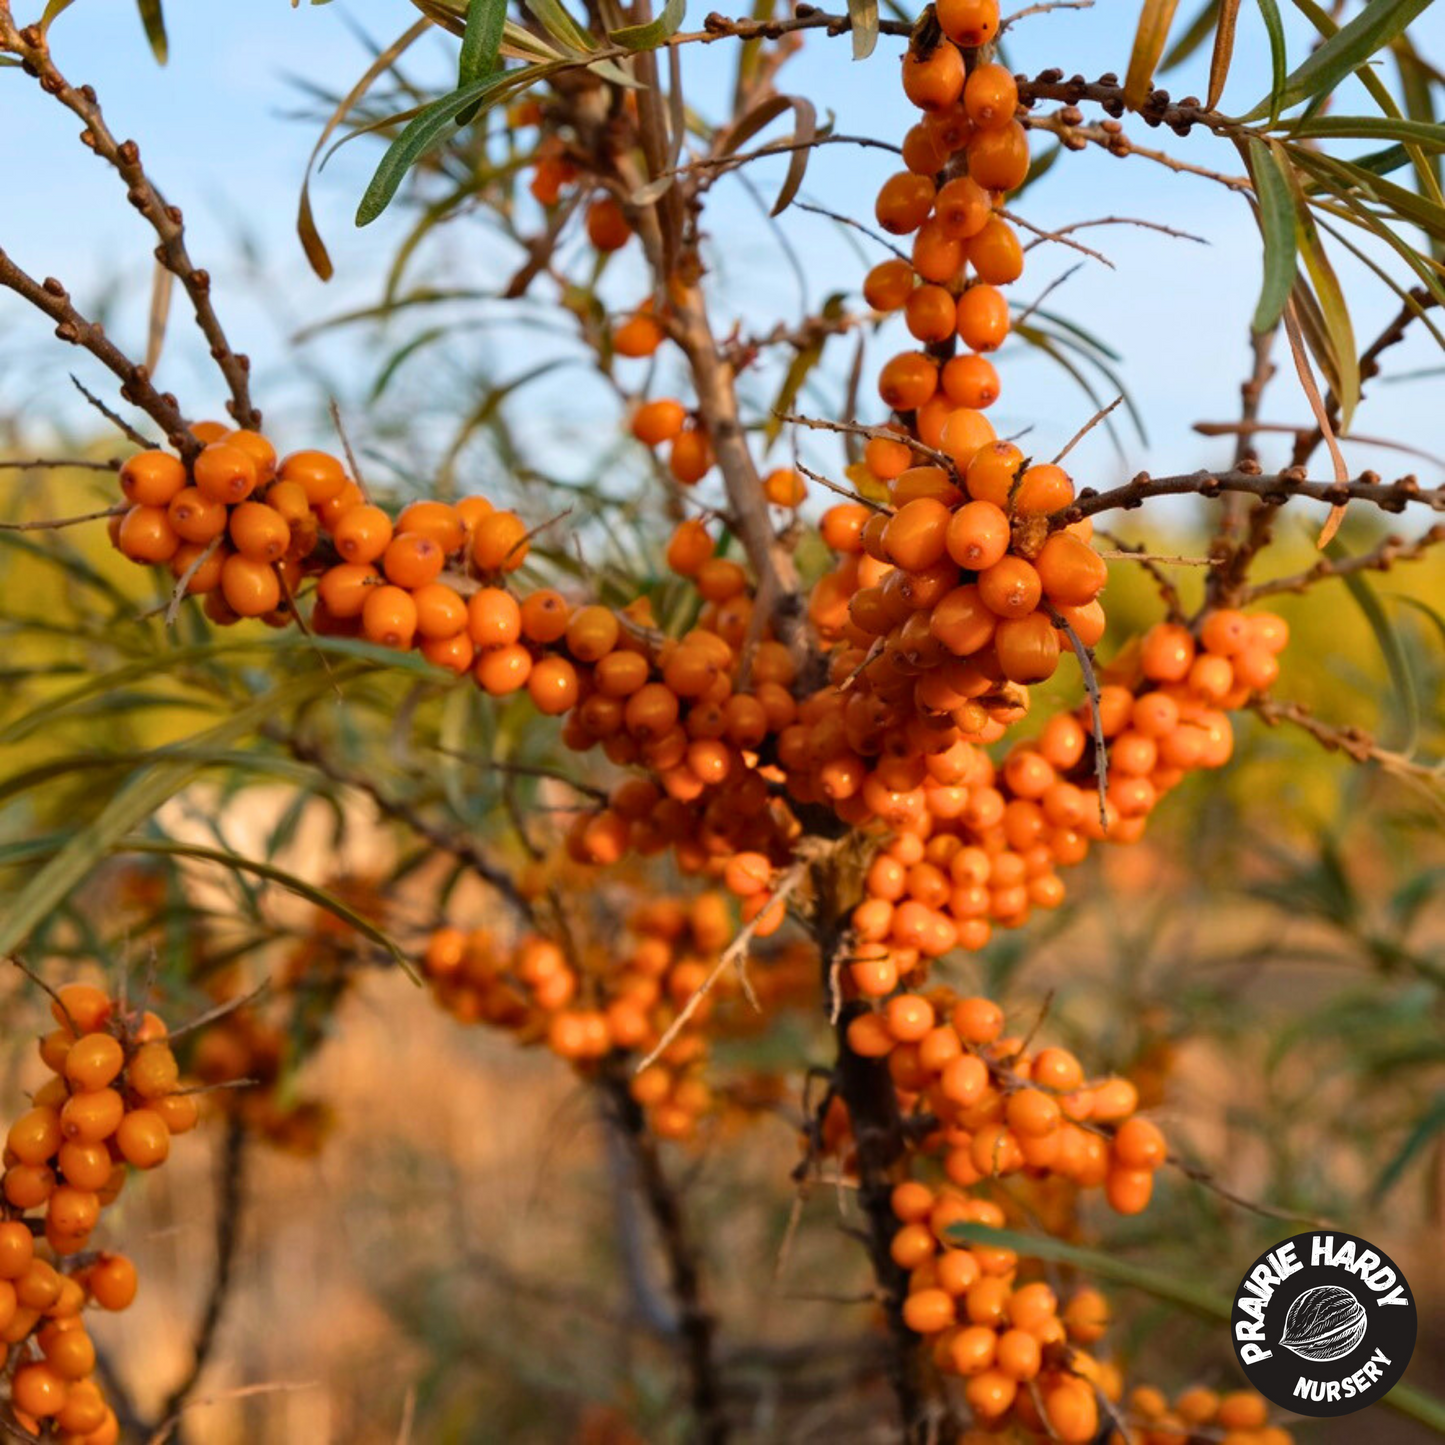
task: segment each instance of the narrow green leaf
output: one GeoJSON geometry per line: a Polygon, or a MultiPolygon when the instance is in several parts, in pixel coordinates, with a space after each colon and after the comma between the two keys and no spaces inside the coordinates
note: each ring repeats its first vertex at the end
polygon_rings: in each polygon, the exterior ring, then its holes
{"type": "Polygon", "coordinates": [[[1295,199],[1298,250],[1308,271],[1334,361],[1331,383],[1339,409],[1339,431],[1347,433],[1360,398],[1360,378],[1358,352],[1347,302],[1304,197],[1302,184],[1292,168],[1287,174],[1295,199]]]}
{"type": "Polygon", "coordinates": [[[168,40],[162,10],[161,0],[137,0],[138,12],[148,41],[158,64],[165,65],[168,58],[168,40]]]}
{"type": "Polygon", "coordinates": [[[1244,119],[1256,120],[1269,113],[1287,109],[1317,95],[1333,91],[1345,77],[1364,66],[1376,52],[1396,38],[1429,4],[1431,0],[1369,0],[1358,15],[1322,44],[1288,76],[1278,95],[1264,98],[1244,119]]]}
{"type": "MultiPolygon", "coordinates": [[[[1437,73],[1427,67],[1414,48],[1407,33],[1396,38],[1391,47],[1400,77],[1401,93],[1406,113],[1412,120],[1433,123],[1437,118],[1433,88],[1437,73]]],[[[1442,165],[1438,157],[1427,162],[1422,181],[1437,201],[1445,197],[1442,187],[1442,165]]],[[[1441,250],[1437,242],[1436,255],[1441,250]]]]}
{"type": "Polygon", "coordinates": [[[460,88],[421,109],[387,149],[358,207],[355,224],[362,227],[376,219],[389,205],[407,172],[422,156],[445,136],[459,115],[475,106],[493,104],[504,95],[526,86],[562,67],[559,62],[492,74],[460,88]]]}
{"type": "Polygon", "coordinates": [[[852,53],[854,61],[867,59],[875,49],[879,33],[880,24],[878,0],[848,0],[847,10],[850,18],[852,53]]]}
{"type": "Polygon", "coordinates": [[[271,863],[247,858],[228,850],[170,840],[132,838],[121,839],[116,846],[117,851],[186,858],[217,863],[231,870],[250,873],[280,885],[333,915],[361,934],[384,948],[415,983],[421,983],[420,976],[411,960],[389,934],[343,901],[339,896],[271,863]]]}
{"type": "Polygon", "coordinates": [[[1152,89],[1153,77],[1163,53],[1177,5],[1178,0],[1144,0],[1124,85],[1124,100],[1133,110],[1141,107],[1152,89]]]}
{"type": "MultiPolygon", "coordinates": [[[[165,749],[158,749],[151,767],[138,772],[117,792],[93,822],[73,835],[60,851],[30,877],[0,918],[0,957],[15,950],[39,923],[77,887],[123,835],[145,821],[162,805],[191,782],[205,765],[186,758],[169,760],[165,749]]],[[[279,688],[234,713],[223,722],[189,740],[188,746],[206,749],[222,747],[256,729],[281,706],[305,693],[314,694],[331,686],[325,677],[279,688]]]]}
{"type": "Polygon", "coordinates": [[[1378,1204],[1391,1190],[1414,1160],[1435,1137],[1445,1131],[1445,1094],[1437,1096],[1432,1105],[1414,1127],[1398,1151],[1378,1177],[1371,1193],[1371,1201],[1378,1204]]]}
{"type": "Polygon", "coordinates": [[[952,1226],[946,1231],[952,1240],[963,1244],[974,1243],[1013,1250],[1024,1256],[1052,1261],[1085,1271],[1091,1275],[1139,1290],[1165,1302],[1178,1305],[1206,1319],[1227,1322],[1231,1311],[1229,1300],[1210,1291],[1185,1282],[1174,1272],[1166,1274],[1127,1262],[1116,1254],[1074,1245],[1048,1235],[1038,1235],[1012,1230],[999,1230],[976,1224],[965,1223],[952,1226]]]}
{"type": "MultiPolygon", "coordinates": [[[[1372,585],[1361,573],[1347,573],[1342,579],[1367,620],[1379,646],[1391,679],[1391,684],[1398,707],[1399,737],[1396,745],[1406,752],[1413,750],[1418,736],[1420,716],[1418,692],[1408,656],[1372,585]]],[[[1325,549],[1328,555],[1337,560],[1347,557],[1348,553],[1336,539],[1325,549]]]]}
{"type": "Polygon", "coordinates": [[[458,84],[464,86],[489,76],[497,70],[500,44],[507,17],[507,0],[471,0],[468,9],[466,29],[460,53],[458,84]]]}
{"type": "Polygon", "coordinates": [[[1269,42],[1271,61],[1271,87],[1266,110],[1272,123],[1278,116],[1287,78],[1287,51],[1282,18],[1276,0],[1258,0],[1258,4],[1269,42]]]}
{"type": "Polygon", "coordinates": [[[522,0],[526,7],[554,40],[564,47],[579,53],[591,53],[599,48],[596,39],[572,17],[560,0],[522,0]]]}
{"type": "Polygon", "coordinates": [[[667,0],[662,14],[645,23],[622,28],[609,32],[609,40],[632,51],[646,51],[656,49],[679,30],[685,14],[686,0],[667,0]]]}
{"type": "Polygon", "coordinates": [[[1241,147],[1254,186],[1264,247],[1262,286],[1252,322],[1254,333],[1263,335],[1277,325],[1294,285],[1297,267],[1296,224],[1294,193],[1286,174],[1288,163],[1278,147],[1256,138],[1241,147]]]}
{"type": "Polygon", "coordinates": [[[1328,114],[1285,123],[1289,140],[1299,137],[1380,139],[1405,145],[1414,144],[1432,153],[1445,152],[1445,124],[1384,116],[1357,117],[1328,114]]]}

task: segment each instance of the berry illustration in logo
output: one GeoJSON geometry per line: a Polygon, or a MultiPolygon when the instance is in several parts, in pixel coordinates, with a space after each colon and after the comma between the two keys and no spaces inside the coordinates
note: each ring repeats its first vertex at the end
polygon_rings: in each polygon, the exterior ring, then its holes
{"type": "Polygon", "coordinates": [[[1333,1361],[1348,1355],[1363,1340],[1368,1324],[1366,1309],[1349,1289],[1335,1285],[1319,1285],[1307,1290],[1295,1299],[1286,1316],[1284,1333],[1278,1342],[1304,1359],[1319,1362],[1333,1361]]]}
{"type": "Polygon", "coordinates": [[[1231,1318],[1231,1333],[1236,1354],[1251,1384],[1274,1405],[1299,1414],[1316,1417],[1339,1417],[1377,1405],[1404,1373],[1414,1349],[1418,1313],[1407,1281],[1396,1264],[1368,1241],[1352,1236],[1316,1230],[1284,1241],[1256,1259],[1239,1284],[1231,1318]]]}

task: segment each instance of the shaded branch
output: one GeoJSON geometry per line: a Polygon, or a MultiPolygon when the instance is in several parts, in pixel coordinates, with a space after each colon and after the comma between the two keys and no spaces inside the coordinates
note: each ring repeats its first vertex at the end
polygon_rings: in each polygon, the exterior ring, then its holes
{"type": "Polygon", "coordinates": [[[191,434],[174,395],[157,391],[144,367],[130,360],[106,335],[102,326],[83,315],[73,304],[64,286],[52,277],[40,282],[16,265],[4,251],[0,249],[0,284],[19,295],[55,321],[55,333],[60,339],[88,351],[120,380],[120,396],[146,413],[165,432],[172,445],[187,459],[199,450],[200,443],[191,434]]]}
{"type": "Polygon", "coordinates": [[[44,34],[37,25],[16,28],[7,4],[0,3],[0,48],[19,57],[26,72],[36,77],[42,87],[83,122],[82,143],[111,165],[127,185],[127,198],[154,230],[159,242],[155,252],[157,261],[178,279],[191,301],[197,323],[231,392],[228,409],[239,427],[259,428],[262,414],[252,405],[249,390],[249,358],[232,350],[211,302],[209,273],[195,266],[187,251],[181,210],[167,204],[141,164],[139,148],[133,140],[117,141],[105,122],[93,87],[71,85],[54,66],[44,34]]]}

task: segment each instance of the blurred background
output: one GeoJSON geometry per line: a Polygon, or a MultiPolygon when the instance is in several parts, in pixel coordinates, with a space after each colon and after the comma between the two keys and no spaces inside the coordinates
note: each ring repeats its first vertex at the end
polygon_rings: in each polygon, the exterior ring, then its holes
{"type": "MultiPolygon", "coordinates": [[[[392,966],[364,951],[337,973],[327,928],[282,891],[188,862],[106,863],[42,941],[47,978],[153,970],[174,1021],[265,978],[308,980],[282,1017],[257,1006],[251,1048],[276,1066],[265,1106],[240,1130],[226,1102],[107,1217],[144,1281],[136,1308],[95,1331],[135,1417],[151,1421],[188,1372],[226,1231],[235,1253],[212,1348],[179,1436],[191,1442],[679,1442],[687,1438],[676,1346],[654,1238],[592,1094],[550,1056],[448,1018],[392,966]]],[[[1288,1216],[1257,1213],[1174,1171],[1145,1216],[1122,1221],[1091,1200],[1067,1224],[1075,1240],[1224,1296],[1263,1248],[1319,1219],[1373,1240],[1405,1267],[1421,1308],[1412,1384],[1445,1395],[1445,923],[1440,781],[1445,575],[1438,554],[1349,589],[1340,581],[1276,601],[1295,632],[1276,694],[1375,735],[1396,760],[1360,767],[1299,732],[1243,720],[1233,764],[1181,786],[1138,846],[1101,852],[1074,875],[1062,910],[941,969],[945,982],[998,996],[1021,1026],[1133,1079],[1178,1150],[1231,1193],[1288,1216]]],[[[647,468],[619,431],[615,393],[588,368],[545,290],[511,314],[487,297],[519,264],[516,245],[483,221],[434,232],[394,271],[426,188],[361,232],[351,216],[380,151],[374,136],[344,146],[311,185],[336,277],[317,281],[294,236],[297,196],[320,125],[375,53],[415,19],[403,0],[167,7],[171,63],[155,66],[132,7],[80,1],[51,30],[60,68],[96,86],[116,132],[137,137],[152,173],[185,214],[235,344],[251,354],[268,429],[285,447],[335,444],[326,406],[334,397],[372,480],[400,499],[447,481],[546,514],[565,496],[595,570],[657,568],[660,509],[639,490],[647,468]]],[[[1125,390],[1144,426],[1118,412],[1073,454],[1082,484],[1225,462],[1234,444],[1191,428],[1236,416],[1259,270],[1259,240],[1244,201],[1210,182],[1094,152],[1063,157],[1019,205],[1044,230],[1089,216],[1144,216],[1202,238],[1193,242],[1121,224],[1090,235],[1115,268],[1091,262],[1051,291],[1047,309],[1096,340],[1083,370],[1094,399],[1042,352],[1007,348],[997,426],[1055,451],[1096,408],[1125,390]]],[[[830,1061],[829,1031],[805,1009],[719,1049],[718,1078],[756,1084],[757,1102],[665,1157],[693,1219],[733,1408],[755,1441],[888,1441],[891,1403],[876,1377],[876,1307],[837,1192],[813,1188],[787,1250],[805,1067],[830,1061]]],[[[4,534],[5,762],[0,838],[8,878],[23,876],[26,843],[93,804],[94,774],[17,787],[62,756],[164,743],[205,717],[205,663],[139,671],[40,730],[23,724],[38,702],[90,676],[162,655],[161,592],[110,554],[103,533],[4,534]]],[[[338,889],[417,947],[431,925],[487,923],[492,903],[427,871],[345,787],[295,789],[246,774],[187,793],[162,821],[173,836],[209,837],[338,889]]],[[[144,351],[152,280],[148,240],[106,171],[76,145],[73,122],[9,70],[0,74],[0,133],[24,143],[0,244],[32,272],[58,275],[131,351],[144,351]]],[[[765,220],[782,169],[763,164],[716,187],[705,222],[720,330],[763,331],[856,290],[877,248],[825,217],[799,210],[765,220]]],[[[7,454],[114,454],[114,441],[66,375],[109,397],[106,378],[9,295],[0,296],[0,440],[7,454]]],[[[1192,1319],[1146,1291],[1110,1289],[1118,1322],[1101,1352],[1161,1388],[1239,1383],[1223,1325],[1192,1319]]],[[[1422,332],[1392,353],[1355,429],[1416,450],[1347,442],[1352,463],[1441,481],[1438,355],[1422,332]]],[[[868,65],[850,65],[846,42],[810,37],[779,81],[835,115],[838,133],[897,138],[907,122],[888,38],[868,65]]],[[[1014,69],[1124,70],[1136,8],[1104,0],[1027,19],[1007,39],[1014,69]]],[[[0,515],[12,520],[78,513],[110,503],[109,479],[71,470],[4,472],[0,515]]],[[[405,677],[354,702],[347,748],[356,771],[405,770],[415,763],[392,724],[413,694],[405,677]]],[[[803,198],[845,214],[865,214],[887,158],[839,144],[812,157],[803,198]]],[[[542,766],[562,757],[551,731],[470,702],[441,722],[482,758],[501,747],[542,766]]],[[[28,1039],[49,1025],[34,989],[3,978],[6,1118],[43,1076],[28,1039]]],[[[221,393],[176,304],[157,377],[193,415],[219,413],[221,393]]],[[[1206,513],[1182,502],[1120,529],[1159,553],[1197,558],[1207,543],[1206,513]]],[[[1160,615],[1150,576],[1120,562],[1107,593],[1112,644],[1160,615]]],[[[1428,1441],[1431,1430],[1378,1411],[1299,1428],[1302,1441],[1428,1441]]],[[[687,49],[683,74],[698,112],[724,111],[736,57],[720,45],[687,49]]],[[[1399,305],[1361,265],[1337,256],[1360,338],[1373,336],[1399,305]]],[[[1288,576],[1311,564],[1320,511],[1286,517],[1259,576],[1288,576]]],[[[1267,56],[1247,13],[1224,107],[1244,111],[1267,89],[1267,56]]],[[[481,835],[497,832],[497,784],[469,765],[444,780],[481,835]]],[[[806,378],[800,408],[836,415],[852,353],[842,343],[806,378]]],[[[421,89],[445,87],[456,44],[438,33],[412,47],[402,72],[421,89]]],[[[635,306],[646,284],[624,256],[593,282],[609,308],[635,306]]],[[[1049,245],[1031,251],[1026,293],[1039,294],[1082,258],[1049,245]]],[[[1262,414],[1293,425],[1309,415],[1292,377],[1279,378],[1262,414]]],[[[838,447],[785,433],[774,445],[836,475],[838,447]]],[[[1168,139],[1200,166],[1239,168],[1227,145],[1168,139]]],[[[1445,17],[1427,10],[1412,31],[1421,52],[1445,51],[1445,17]]],[[[1166,81],[1178,94],[1202,90],[1208,47],[1166,81]]],[[[1349,552],[1375,545],[1385,529],[1353,517],[1341,537],[1349,552]]],[[[764,415],[781,380],[764,366],[746,385],[764,415]]],[[[1078,678],[1061,672],[1039,703],[1073,705],[1078,678]]],[[[868,376],[898,340],[888,329],[868,348],[868,376]]],[[[558,262],[570,276],[591,266],[580,242],[558,262]]],[[[1192,603],[1201,570],[1170,572],[1192,603]]],[[[1291,55],[1304,54],[1307,30],[1290,16],[1291,55]]]]}

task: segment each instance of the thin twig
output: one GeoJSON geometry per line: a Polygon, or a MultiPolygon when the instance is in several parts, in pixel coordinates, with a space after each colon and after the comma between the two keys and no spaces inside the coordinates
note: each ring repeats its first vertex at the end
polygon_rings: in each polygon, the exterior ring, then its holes
{"type": "Polygon", "coordinates": [[[749,988],[745,970],[747,950],[762,920],[775,904],[786,901],[806,877],[809,865],[806,860],[793,865],[770,893],[768,904],[741,928],[733,940],[723,951],[707,977],[688,998],[681,1009],[652,1050],[637,1064],[634,1072],[640,1074],[658,1060],[667,1050],[727,969],[735,967],[755,1009],[759,1007],[749,988]]]}
{"type": "Polygon", "coordinates": [[[127,504],[111,507],[103,510],[62,518],[22,522],[0,522],[0,530],[18,532],[24,532],[62,529],[100,519],[106,519],[123,514],[130,509],[127,504]]]}
{"type": "Polygon", "coordinates": [[[1053,464],[1058,465],[1079,442],[1096,426],[1115,410],[1124,400],[1122,393],[1106,406],[1100,409],[1082,426],[1053,459],[1053,464]]]}

